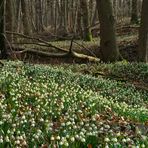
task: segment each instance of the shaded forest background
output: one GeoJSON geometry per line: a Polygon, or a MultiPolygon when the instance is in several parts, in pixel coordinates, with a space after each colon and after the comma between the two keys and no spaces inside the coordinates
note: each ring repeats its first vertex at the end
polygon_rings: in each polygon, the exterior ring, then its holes
{"type": "MultiPolygon", "coordinates": [[[[93,0],[9,0],[1,2],[1,13],[5,8],[4,14],[5,18],[4,19],[4,36],[7,47],[7,57],[14,59],[22,59],[20,60],[28,59],[34,61],[43,61],[48,62],[54,59],[67,59],[63,61],[72,61],[76,59],[80,62],[90,61],[97,62],[101,60],[106,62],[126,59],[129,61],[141,61],[146,62],[147,58],[146,54],[147,48],[147,26],[146,18],[145,12],[146,8],[142,7],[142,0],[107,0],[106,2],[93,0]],[[140,22],[145,22],[143,26],[140,22]],[[142,27],[141,31],[138,30],[142,27]],[[142,16],[142,11],[144,15],[142,16]]],[[[148,3],[144,0],[143,3],[148,3]]]]}

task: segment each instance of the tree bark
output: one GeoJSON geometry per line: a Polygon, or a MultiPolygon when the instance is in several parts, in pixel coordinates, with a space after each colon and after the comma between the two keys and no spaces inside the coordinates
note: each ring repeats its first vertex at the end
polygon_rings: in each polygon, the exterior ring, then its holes
{"type": "Polygon", "coordinates": [[[83,34],[83,39],[86,41],[91,41],[92,40],[92,36],[91,31],[89,27],[90,24],[89,19],[89,13],[87,0],[80,0],[80,5],[82,12],[83,26],[84,29],[83,34]]]}
{"type": "Polygon", "coordinates": [[[24,34],[29,35],[30,33],[29,20],[29,16],[26,2],[25,0],[21,0],[21,6],[22,14],[22,18],[23,24],[24,34]]]}
{"type": "Polygon", "coordinates": [[[20,32],[20,28],[21,24],[20,21],[21,23],[21,8],[20,10],[21,6],[21,0],[16,0],[16,7],[15,20],[15,24],[14,29],[16,32],[20,32]]]}
{"type": "MultiPolygon", "coordinates": [[[[13,6],[13,1],[11,0],[6,0],[6,7],[5,5],[6,9],[5,15],[6,13],[5,22],[5,29],[8,31],[13,32],[14,22],[14,17],[13,8],[12,4],[13,6]]],[[[8,35],[6,36],[8,41],[11,42],[13,41],[13,35],[8,35]]]]}
{"type": "Polygon", "coordinates": [[[131,23],[134,24],[138,23],[138,8],[137,3],[138,5],[138,0],[132,0],[132,10],[131,19],[131,23]]]}
{"type": "Polygon", "coordinates": [[[98,14],[100,23],[100,46],[102,54],[102,60],[106,62],[111,62],[115,61],[119,59],[119,50],[117,46],[116,36],[115,29],[116,31],[115,22],[115,18],[113,12],[112,4],[111,0],[96,0],[98,10],[98,14]]]}
{"type": "Polygon", "coordinates": [[[42,32],[44,27],[43,26],[43,22],[42,9],[42,5],[41,0],[36,0],[35,4],[36,6],[36,26],[37,30],[35,31],[40,32],[42,32]]]}
{"type": "MultiPolygon", "coordinates": [[[[82,33],[82,22],[81,24],[82,20],[81,13],[80,5],[78,5],[77,15],[76,20],[77,18],[76,23],[77,21],[76,26],[76,30],[77,36],[81,38],[83,36],[82,33]]],[[[79,4],[79,3],[78,2],[78,4],[79,4]]]]}
{"type": "Polygon", "coordinates": [[[148,5],[148,0],[143,0],[142,8],[141,17],[141,24],[139,32],[139,46],[138,51],[139,61],[144,62],[148,62],[148,19],[147,15],[148,5]]]}
{"type": "Polygon", "coordinates": [[[5,45],[5,39],[4,35],[5,31],[5,26],[4,28],[5,24],[5,0],[1,0],[0,3],[0,45],[1,57],[2,59],[6,59],[7,57],[7,53],[5,45]]]}

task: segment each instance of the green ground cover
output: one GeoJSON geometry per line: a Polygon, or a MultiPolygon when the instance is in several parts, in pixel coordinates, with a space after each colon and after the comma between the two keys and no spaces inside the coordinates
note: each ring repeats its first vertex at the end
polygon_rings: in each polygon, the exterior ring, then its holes
{"type": "Polygon", "coordinates": [[[55,67],[51,66],[25,64],[21,62],[5,62],[5,64],[0,70],[0,147],[58,147],[68,147],[72,148],[93,147],[148,147],[148,137],[147,133],[148,119],[148,91],[145,89],[138,89],[133,84],[128,82],[129,80],[141,82],[147,82],[148,78],[148,66],[145,64],[140,64],[123,62],[112,64],[88,65],[63,65],[55,67]],[[98,72],[106,73],[109,76],[117,76],[120,78],[126,78],[127,81],[113,79],[109,77],[102,77],[98,72]]]}

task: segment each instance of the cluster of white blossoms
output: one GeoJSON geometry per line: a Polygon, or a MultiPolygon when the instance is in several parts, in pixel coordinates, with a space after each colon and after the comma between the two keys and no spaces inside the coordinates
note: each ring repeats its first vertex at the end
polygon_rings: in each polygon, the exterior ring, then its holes
{"type": "MultiPolygon", "coordinates": [[[[133,146],[146,147],[147,145],[148,138],[145,132],[140,130],[136,124],[132,121],[136,115],[137,120],[145,121],[148,114],[148,109],[144,106],[140,108],[134,105],[132,106],[129,99],[120,103],[119,98],[125,99],[124,94],[127,98],[128,95],[123,92],[117,87],[121,84],[110,84],[105,80],[101,79],[99,80],[86,76],[86,77],[58,70],[46,67],[45,69],[39,66],[33,67],[21,66],[20,64],[19,71],[16,67],[10,66],[0,72],[0,147],[38,147],[46,145],[50,146],[69,147],[85,147],[89,144],[95,146],[105,147],[124,146],[133,146]],[[120,93],[115,97],[111,95],[111,91],[117,91],[120,93]],[[94,91],[94,88],[98,89],[98,91],[94,91]],[[114,87],[114,90],[110,90],[114,87]]],[[[129,96],[134,94],[129,92],[129,96]]],[[[137,96],[138,91],[135,95],[137,96]]]]}

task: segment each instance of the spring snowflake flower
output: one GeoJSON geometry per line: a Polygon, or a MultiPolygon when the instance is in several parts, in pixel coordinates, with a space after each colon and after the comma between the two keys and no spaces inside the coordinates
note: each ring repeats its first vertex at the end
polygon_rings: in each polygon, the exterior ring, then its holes
{"type": "Polygon", "coordinates": [[[112,141],[116,143],[118,141],[117,138],[112,138],[112,141]]]}
{"type": "Polygon", "coordinates": [[[18,141],[15,141],[15,144],[19,145],[20,144],[20,140],[16,140],[18,141]]]}
{"type": "Polygon", "coordinates": [[[105,128],[108,129],[111,127],[108,125],[104,125],[105,128]]]}
{"type": "Polygon", "coordinates": [[[82,143],[83,142],[86,142],[85,138],[81,138],[82,143]]]}
{"type": "Polygon", "coordinates": [[[56,140],[55,139],[52,135],[50,140],[52,141],[56,140]]]}
{"type": "Polygon", "coordinates": [[[67,147],[69,146],[69,145],[67,141],[63,144],[67,147]]]}
{"type": "Polygon", "coordinates": [[[126,139],[122,139],[122,142],[125,143],[127,142],[126,139]]]}
{"type": "Polygon", "coordinates": [[[6,142],[10,142],[10,140],[8,136],[5,137],[6,142]]]}
{"type": "Polygon", "coordinates": [[[108,143],[107,145],[106,143],[105,148],[109,148],[108,143]]]}
{"type": "Polygon", "coordinates": [[[61,139],[60,136],[57,136],[56,139],[59,140],[61,139]]]}
{"type": "Polygon", "coordinates": [[[75,135],[75,138],[78,139],[81,137],[79,135],[75,135]]]}
{"type": "Polygon", "coordinates": [[[62,146],[64,143],[63,141],[60,141],[59,144],[60,145],[62,146]]]}
{"type": "Polygon", "coordinates": [[[106,137],[104,140],[105,142],[109,142],[110,140],[110,139],[106,137]]]}
{"type": "Polygon", "coordinates": [[[72,137],[69,139],[73,142],[76,140],[74,139],[76,138],[72,137]]]}
{"type": "Polygon", "coordinates": [[[132,140],[129,138],[127,138],[126,141],[129,142],[132,140]]]}
{"type": "Polygon", "coordinates": [[[142,143],[141,148],[145,148],[146,147],[144,143],[143,145],[142,143]]]}
{"type": "Polygon", "coordinates": [[[0,143],[3,143],[3,139],[1,137],[0,139],[0,143]]]}

